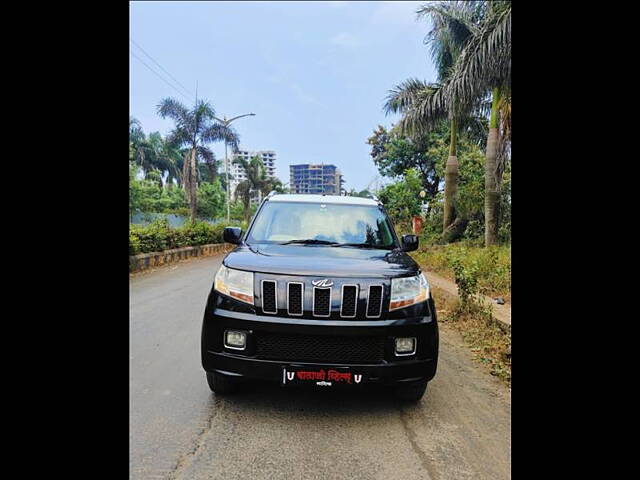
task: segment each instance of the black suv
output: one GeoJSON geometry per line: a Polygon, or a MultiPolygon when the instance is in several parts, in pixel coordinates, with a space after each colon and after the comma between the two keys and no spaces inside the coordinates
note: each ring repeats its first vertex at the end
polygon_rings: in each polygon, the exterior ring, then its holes
{"type": "Polygon", "coordinates": [[[224,230],[224,241],[239,245],[224,258],[207,301],[202,328],[201,356],[209,385],[215,393],[229,393],[241,380],[264,380],[278,382],[284,387],[309,384],[317,388],[358,388],[363,385],[378,384],[394,387],[400,397],[409,400],[419,400],[436,372],[439,340],[436,313],[428,282],[413,259],[406,252],[417,249],[419,239],[414,235],[404,235],[400,243],[381,203],[374,199],[342,196],[272,194],[260,204],[246,234],[238,228],[228,227],[224,230]]]}

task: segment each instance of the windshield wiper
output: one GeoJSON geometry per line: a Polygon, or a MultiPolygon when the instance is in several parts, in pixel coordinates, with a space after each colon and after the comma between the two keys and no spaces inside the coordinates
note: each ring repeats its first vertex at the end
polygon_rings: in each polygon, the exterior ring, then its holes
{"type": "Polygon", "coordinates": [[[388,249],[391,247],[389,246],[382,246],[366,243],[335,243],[331,246],[334,247],[351,247],[367,249],[388,249]]]}
{"type": "Polygon", "coordinates": [[[292,240],[284,242],[279,243],[280,245],[297,244],[306,244],[313,245],[311,244],[326,245],[338,245],[338,243],[336,242],[324,240],[316,239],[295,239],[297,240],[292,240]]]}

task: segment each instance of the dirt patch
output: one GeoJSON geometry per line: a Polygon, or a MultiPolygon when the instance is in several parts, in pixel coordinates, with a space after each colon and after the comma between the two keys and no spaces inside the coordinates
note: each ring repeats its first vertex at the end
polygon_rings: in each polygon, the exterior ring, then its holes
{"type": "Polygon", "coordinates": [[[459,331],[465,343],[469,346],[475,360],[486,367],[490,374],[497,377],[510,387],[511,381],[511,335],[502,329],[491,317],[491,310],[486,307],[479,306],[463,309],[458,299],[447,292],[437,287],[431,287],[436,305],[439,323],[459,331]]]}

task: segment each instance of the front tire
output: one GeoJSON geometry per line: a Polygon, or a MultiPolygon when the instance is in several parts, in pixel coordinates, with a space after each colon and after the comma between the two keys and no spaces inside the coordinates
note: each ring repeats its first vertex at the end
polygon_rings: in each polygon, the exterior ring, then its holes
{"type": "Polygon", "coordinates": [[[237,390],[237,384],[230,379],[226,376],[222,374],[215,372],[207,372],[206,375],[208,384],[211,390],[215,393],[221,395],[231,394],[237,390]]]}
{"type": "Polygon", "coordinates": [[[424,380],[426,381],[421,381],[404,386],[396,387],[395,392],[396,397],[404,401],[411,402],[418,402],[424,395],[426,391],[427,387],[428,381],[424,380]]]}

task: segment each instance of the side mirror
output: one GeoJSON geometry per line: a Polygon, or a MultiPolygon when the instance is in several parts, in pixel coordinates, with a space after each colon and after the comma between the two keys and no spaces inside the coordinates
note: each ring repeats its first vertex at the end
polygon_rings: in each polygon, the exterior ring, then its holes
{"type": "Polygon", "coordinates": [[[223,234],[223,240],[228,243],[235,244],[239,244],[242,233],[242,229],[238,227],[225,227],[223,234]]]}
{"type": "Polygon", "coordinates": [[[406,252],[413,251],[417,249],[419,245],[419,237],[412,234],[402,235],[402,250],[406,252]]]}

